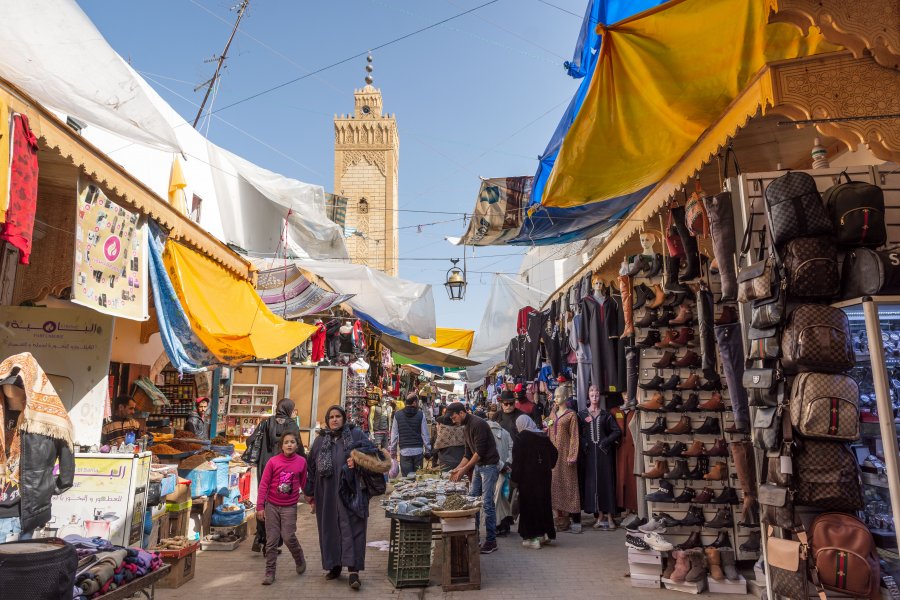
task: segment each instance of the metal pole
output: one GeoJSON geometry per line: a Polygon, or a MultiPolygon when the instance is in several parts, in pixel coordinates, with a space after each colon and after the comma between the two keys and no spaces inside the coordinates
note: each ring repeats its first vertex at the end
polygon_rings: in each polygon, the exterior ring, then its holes
{"type": "Polygon", "coordinates": [[[221,367],[217,367],[213,372],[212,380],[211,399],[210,432],[210,437],[213,438],[218,435],[218,418],[220,398],[219,395],[219,391],[221,379],[221,367]]]}
{"type": "Polygon", "coordinates": [[[239,24],[245,11],[249,4],[249,0],[243,0],[240,6],[237,18],[234,27],[223,51],[219,57],[216,69],[212,78],[209,82],[205,95],[192,125],[195,129],[201,117],[206,103],[217,80],[227,55],[227,53],[239,27],[239,24]]]}
{"type": "Polygon", "coordinates": [[[886,372],[884,349],[881,343],[881,328],[877,304],[870,298],[865,298],[862,303],[870,355],[879,422],[894,523],[900,523],[900,468],[898,468],[898,443],[893,414],[893,410],[886,372]]]}

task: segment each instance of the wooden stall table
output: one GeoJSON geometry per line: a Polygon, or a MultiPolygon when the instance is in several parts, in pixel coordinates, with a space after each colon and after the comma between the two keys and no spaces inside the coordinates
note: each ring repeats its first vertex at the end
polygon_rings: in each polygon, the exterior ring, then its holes
{"type": "Polygon", "coordinates": [[[478,544],[475,517],[480,508],[450,511],[433,511],[434,516],[440,518],[441,530],[441,583],[443,592],[476,590],[481,588],[480,559],[480,549],[478,544]]]}
{"type": "Polygon", "coordinates": [[[133,596],[140,594],[147,600],[154,600],[156,584],[161,580],[167,576],[171,568],[168,564],[163,564],[159,569],[142,577],[136,579],[125,585],[103,595],[98,597],[98,600],[124,600],[133,596]]]}

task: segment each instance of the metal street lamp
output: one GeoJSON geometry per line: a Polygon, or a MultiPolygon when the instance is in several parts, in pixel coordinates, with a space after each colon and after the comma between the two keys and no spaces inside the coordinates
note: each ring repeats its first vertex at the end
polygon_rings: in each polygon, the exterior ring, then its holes
{"type": "Polygon", "coordinates": [[[465,274],[461,269],[456,266],[460,259],[450,259],[454,266],[448,270],[445,284],[450,300],[461,300],[464,298],[466,286],[465,274]]]}

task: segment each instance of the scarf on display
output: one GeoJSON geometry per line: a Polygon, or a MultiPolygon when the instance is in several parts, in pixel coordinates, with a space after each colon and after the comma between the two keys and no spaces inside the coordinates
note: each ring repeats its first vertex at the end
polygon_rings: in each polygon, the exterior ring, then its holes
{"type": "MultiPolygon", "coordinates": [[[[5,439],[5,427],[0,427],[0,485],[8,479],[18,484],[21,453],[21,433],[33,433],[64,441],[73,449],[73,426],[66,410],[46,374],[30,353],[21,353],[5,359],[0,365],[0,381],[16,374],[22,379],[25,395],[25,407],[20,416],[11,441],[5,439]]],[[[0,401],[0,423],[4,422],[5,403],[0,401]]]]}
{"type": "Polygon", "coordinates": [[[335,440],[339,436],[341,437],[345,450],[349,451],[352,444],[351,426],[347,422],[345,417],[345,423],[339,431],[326,430],[322,446],[317,459],[317,471],[324,477],[331,477],[334,473],[335,468],[333,463],[332,452],[335,440]]]}

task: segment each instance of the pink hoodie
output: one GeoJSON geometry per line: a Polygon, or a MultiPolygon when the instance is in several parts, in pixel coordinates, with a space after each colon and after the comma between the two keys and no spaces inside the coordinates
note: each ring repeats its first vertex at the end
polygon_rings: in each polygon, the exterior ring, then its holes
{"type": "Polygon", "coordinates": [[[277,506],[290,506],[298,503],[301,491],[307,480],[307,460],[297,453],[288,458],[283,454],[276,454],[267,463],[258,487],[257,510],[263,510],[267,502],[277,506]]]}

